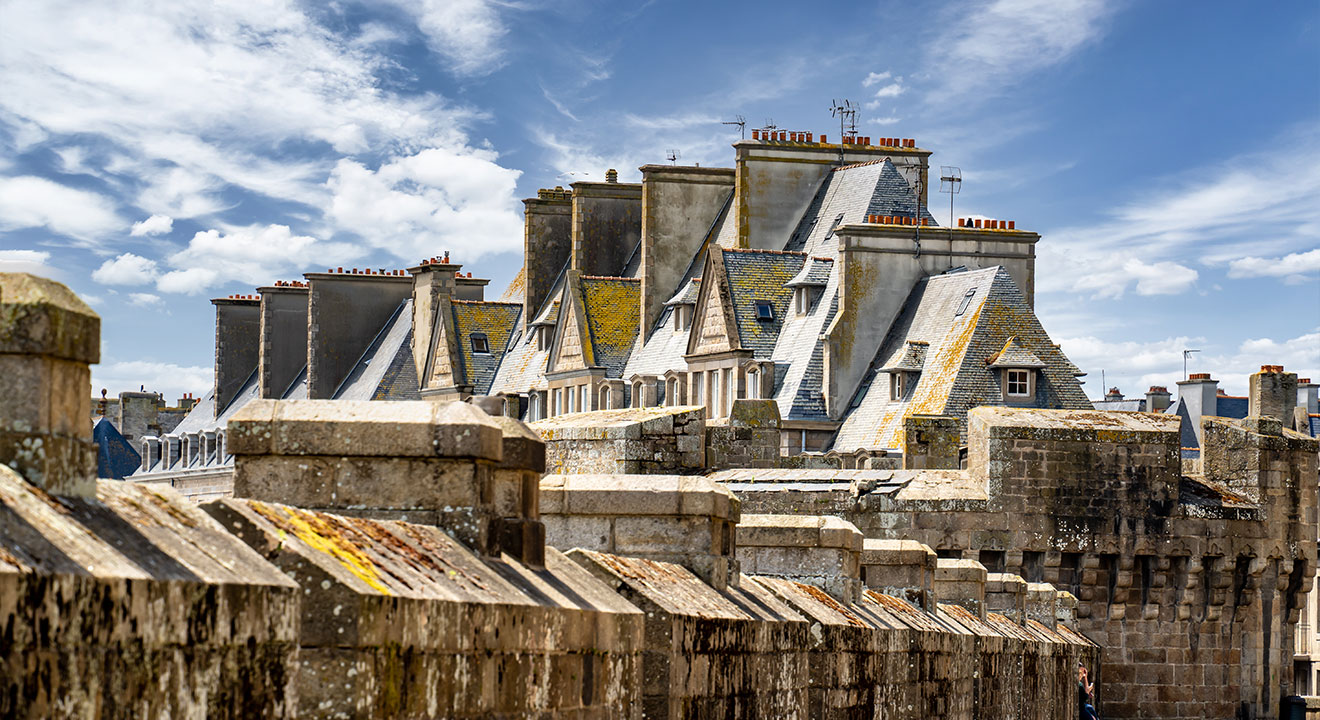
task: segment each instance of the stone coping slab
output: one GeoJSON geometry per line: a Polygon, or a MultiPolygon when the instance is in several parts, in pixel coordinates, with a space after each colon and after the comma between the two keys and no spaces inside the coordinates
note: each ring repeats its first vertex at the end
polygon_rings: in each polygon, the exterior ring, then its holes
{"type": "Polygon", "coordinates": [[[936,563],[936,553],[928,546],[915,540],[897,539],[880,539],[866,538],[863,542],[861,553],[861,564],[865,566],[914,565],[933,568],[936,563]]]}
{"type": "Polygon", "coordinates": [[[937,562],[935,579],[939,582],[968,582],[985,583],[987,576],[986,568],[977,560],[950,558],[939,558],[937,562]]]}
{"type": "Polygon", "coordinates": [[[703,419],[704,406],[674,406],[672,407],[632,408],[564,414],[530,423],[531,429],[537,432],[547,441],[574,440],[616,440],[639,439],[647,435],[674,433],[676,424],[680,426],[690,421],[703,419]]]}
{"type": "Polygon", "coordinates": [[[540,483],[540,513],[545,515],[664,516],[702,516],[738,521],[741,504],[735,495],[724,487],[699,476],[658,475],[582,474],[578,475],[548,475],[540,483]]]}
{"type": "Polygon", "coordinates": [[[903,486],[919,475],[921,471],[883,470],[877,469],[841,469],[823,468],[765,469],[745,468],[727,469],[710,473],[706,476],[713,481],[731,483],[838,483],[870,482],[877,486],[886,485],[903,486]]]}
{"type": "Polygon", "coordinates": [[[741,515],[738,527],[738,544],[739,548],[756,547],[786,547],[835,548],[857,552],[862,551],[863,535],[851,522],[833,516],[786,515],[770,514],[741,515]]]}
{"type": "Polygon", "coordinates": [[[1181,419],[1173,415],[1151,413],[1090,410],[1054,410],[989,406],[980,406],[969,411],[969,426],[984,425],[991,437],[1048,440],[1078,440],[1123,443],[1158,443],[1177,442],[1181,419]]]}
{"type": "Polygon", "coordinates": [[[497,462],[502,460],[503,430],[487,414],[469,403],[436,403],[421,401],[277,400],[257,399],[250,402],[235,414],[229,423],[226,439],[229,452],[235,455],[260,455],[478,458],[497,462]]]}

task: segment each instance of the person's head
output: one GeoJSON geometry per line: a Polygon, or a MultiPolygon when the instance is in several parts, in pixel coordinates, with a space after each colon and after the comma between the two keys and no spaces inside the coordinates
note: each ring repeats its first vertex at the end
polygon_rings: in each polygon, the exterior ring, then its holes
{"type": "Polygon", "coordinates": [[[1078,674],[1079,680],[1085,680],[1087,676],[1087,672],[1085,667],[1079,661],[1078,670],[1078,674]]]}

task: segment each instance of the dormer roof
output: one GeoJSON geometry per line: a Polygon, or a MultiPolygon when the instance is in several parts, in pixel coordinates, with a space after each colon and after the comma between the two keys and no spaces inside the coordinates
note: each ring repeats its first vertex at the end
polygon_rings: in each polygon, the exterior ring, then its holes
{"type": "Polygon", "coordinates": [[[790,288],[803,287],[823,287],[827,285],[833,265],[833,260],[829,258],[815,257],[810,257],[800,270],[785,286],[790,288]]]}
{"type": "Polygon", "coordinates": [[[929,342],[909,340],[891,356],[889,360],[881,370],[885,372],[919,372],[923,369],[926,355],[929,346],[929,342]]]}
{"type": "Polygon", "coordinates": [[[987,360],[987,364],[993,368],[1038,369],[1048,366],[1040,358],[1024,346],[1016,336],[1011,336],[998,352],[987,360]]]}

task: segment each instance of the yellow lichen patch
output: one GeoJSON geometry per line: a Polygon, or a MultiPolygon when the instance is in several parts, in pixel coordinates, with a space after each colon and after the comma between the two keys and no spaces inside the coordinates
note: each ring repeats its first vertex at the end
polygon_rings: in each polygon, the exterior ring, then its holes
{"type": "Polygon", "coordinates": [[[640,282],[632,279],[618,278],[584,277],[581,284],[583,303],[595,361],[599,365],[609,366],[625,360],[635,341],[639,330],[640,282]]]}
{"type": "Polygon", "coordinates": [[[379,570],[370,558],[341,534],[326,518],[317,513],[284,506],[276,508],[253,500],[251,505],[254,510],[281,530],[292,535],[313,549],[333,557],[346,569],[373,589],[385,595],[392,595],[391,590],[382,582],[379,570]]]}
{"type": "Polygon", "coordinates": [[[905,440],[904,427],[906,418],[918,414],[944,415],[952,382],[963,366],[967,352],[978,325],[981,313],[985,306],[983,298],[971,312],[966,313],[955,322],[942,342],[931,345],[939,348],[935,354],[927,356],[921,378],[913,392],[912,400],[902,409],[902,418],[895,417],[898,411],[888,412],[878,426],[877,445],[883,447],[902,447],[905,440]]]}

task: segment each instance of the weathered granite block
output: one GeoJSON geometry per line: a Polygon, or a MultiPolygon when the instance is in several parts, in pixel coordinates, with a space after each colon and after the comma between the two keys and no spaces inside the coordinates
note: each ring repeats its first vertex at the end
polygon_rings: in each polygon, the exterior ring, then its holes
{"type": "Polygon", "coordinates": [[[862,589],[860,558],[863,536],[853,525],[836,517],[777,515],[742,515],[738,527],[737,556],[741,570],[747,574],[785,577],[820,588],[840,602],[848,603],[858,600],[862,589]]]}
{"type": "Polygon", "coordinates": [[[985,616],[985,594],[987,573],[984,566],[974,560],[938,558],[934,578],[934,592],[943,602],[962,606],[982,620],[985,616]]]}
{"type": "Polygon", "coordinates": [[[634,718],[638,716],[643,624],[639,611],[555,550],[546,550],[543,569],[528,566],[507,555],[495,558],[472,552],[437,527],[349,517],[250,500],[227,499],[202,507],[302,586],[299,687],[299,718],[634,718]]]}
{"type": "Polygon", "coordinates": [[[705,462],[706,430],[703,407],[690,406],[630,408],[561,415],[533,422],[530,426],[546,442],[546,464],[551,473],[669,473],[694,474],[701,471],[705,462]]]}
{"type": "Polygon", "coordinates": [[[0,466],[0,717],[154,718],[205,717],[223,718],[295,717],[299,596],[295,584],[182,496],[169,489],[114,481],[98,482],[96,498],[49,495],[0,466]]]}
{"type": "Polygon", "coordinates": [[[643,718],[719,717],[740,718],[806,718],[808,625],[801,616],[752,579],[716,590],[687,569],[676,564],[574,549],[569,555],[646,614],[641,708],[643,718]]]}
{"type": "Polygon", "coordinates": [[[910,540],[881,540],[865,538],[860,556],[865,586],[879,593],[899,598],[928,611],[934,611],[936,606],[935,579],[937,564],[937,554],[926,545],[910,540]]]}

